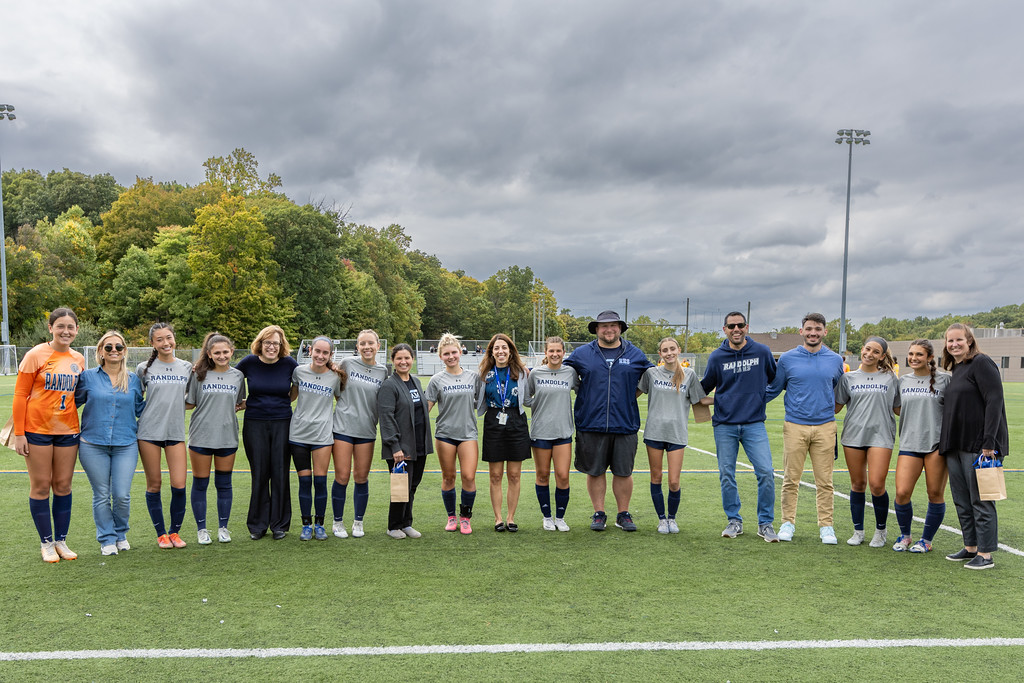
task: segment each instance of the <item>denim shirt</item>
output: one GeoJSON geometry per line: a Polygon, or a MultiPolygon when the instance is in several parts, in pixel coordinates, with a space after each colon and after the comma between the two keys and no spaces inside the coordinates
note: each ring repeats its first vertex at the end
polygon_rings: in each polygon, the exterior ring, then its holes
{"type": "Polygon", "coordinates": [[[126,393],[115,389],[108,374],[100,367],[95,367],[80,374],[75,394],[76,405],[84,407],[81,418],[82,424],[80,438],[89,443],[102,446],[126,446],[136,442],[137,420],[145,406],[140,378],[134,373],[129,372],[129,389],[126,393]]]}

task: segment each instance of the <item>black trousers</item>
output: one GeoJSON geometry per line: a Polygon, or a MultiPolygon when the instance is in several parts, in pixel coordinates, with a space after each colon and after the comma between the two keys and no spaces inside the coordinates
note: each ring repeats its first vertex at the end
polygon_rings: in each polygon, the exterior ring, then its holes
{"type": "MultiPolygon", "coordinates": [[[[392,502],[389,507],[388,530],[394,530],[412,526],[413,519],[412,508],[416,490],[424,474],[426,462],[426,457],[420,457],[413,461],[406,461],[409,474],[410,489],[408,502],[392,502]]],[[[390,471],[394,470],[395,460],[386,460],[390,471]]]]}
{"type": "Polygon", "coordinates": [[[995,502],[980,500],[976,474],[973,464],[976,454],[960,451],[945,453],[949,477],[949,486],[962,530],[964,546],[976,546],[979,552],[990,553],[998,550],[998,523],[995,502]]]}
{"type": "Polygon", "coordinates": [[[247,458],[251,469],[252,487],[247,522],[250,533],[262,534],[268,531],[288,531],[290,527],[291,513],[290,480],[290,454],[288,438],[290,420],[255,420],[246,418],[243,422],[242,436],[247,458]]]}

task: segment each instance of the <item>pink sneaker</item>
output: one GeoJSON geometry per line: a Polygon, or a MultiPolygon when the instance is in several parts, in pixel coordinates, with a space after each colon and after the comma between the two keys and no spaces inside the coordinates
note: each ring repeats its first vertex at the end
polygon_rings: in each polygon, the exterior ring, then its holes
{"type": "Polygon", "coordinates": [[[445,527],[445,531],[452,532],[456,531],[458,528],[458,522],[456,517],[453,515],[448,517],[447,523],[445,527]]]}
{"type": "Polygon", "coordinates": [[[460,532],[464,535],[468,535],[472,533],[470,518],[466,517],[461,517],[459,521],[459,528],[460,532]]]}

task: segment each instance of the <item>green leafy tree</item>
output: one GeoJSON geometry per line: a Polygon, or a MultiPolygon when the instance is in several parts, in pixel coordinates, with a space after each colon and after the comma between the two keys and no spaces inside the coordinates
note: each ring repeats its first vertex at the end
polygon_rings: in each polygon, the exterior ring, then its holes
{"type": "Polygon", "coordinates": [[[591,319],[587,316],[573,316],[570,309],[562,309],[558,316],[558,318],[564,330],[563,339],[568,342],[587,342],[595,338],[589,331],[588,327],[591,319]]]}
{"type": "Polygon", "coordinates": [[[39,320],[44,318],[51,310],[59,305],[58,278],[47,266],[43,256],[39,251],[15,242],[12,238],[8,237],[5,244],[8,282],[8,303],[10,339],[24,338],[39,320]]]}
{"type": "Polygon", "coordinates": [[[513,265],[498,271],[484,282],[486,295],[495,312],[495,328],[492,332],[503,332],[513,337],[522,351],[528,341],[533,323],[534,301],[533,291],[534,287],[534,274],[530,267],[523,268],[517,265],[513,265]]]}
{"type": "Polygon", "coordinates": [[[193,280],[188,261],[189,247],[191,243],[193,228],[178,226],[166,226],[158,229],[154,245],[147,251],[157,275],[157,282],[155,286],[147,288],[142,295],[142,308],[149,316],[147,323],[159,321],[171,323],[179,339],[197,343],[206,331],[201,321],[194,314],[195,304],[203,295],[202,287],[193,280]]]}
{"type": "Polygon", "coordinates": [[[144,306],[147,292],[159,288],[160,278],[152,258],[147,251],[133,244],[117,266],[115,276],[104,297],[104,305],[100,319],[100,326],[120,329],[129,335],[129,330],[147,326],[150,313],[144,306]]]}
{"type": "Polygon", "coordinates": [[[74,206],[58,216],[54,222],[39,221],[36,226],[43,248],[42,255],[47,268],[57,275],[59,299],[75,310],[81,319],[92,320],[98,303],[94,294],[97,289],[99,271],[92,237],[93,225],[80,207],[74,206]]]}
{"type": "Polygon", "coordinates": [[[236,148],[226,157],[209,157],[203,165],[206,170],[206,180],[212,184],[221,184],[230,193],[236,195],[252,195],[271,192],[282,184],[281,178],[277,174],[271,173],[264,179],[260,178],[258,168],[259,164],[254,155],[243,148],[236,148]]]}
{"type": "Polygon", "coordinates": [[[346,226],[345,232],[363,245],[355,250],[362,263],[350,257],[357,269],[370,274],[387,299],[387,306],[376,328],[379,335],[395,342],[413,342],[420,334],[421,316],[426,301],[412,279],[411,263],[407,254],[411,241],[401,226],[394,224],[379,230],[365,225],[346,226]]]}
{"type": "Polygon", "coordinates": [[[123,189],[110,174],[88,175],[65,168],[61,171],[51,171],[45,177],[37,170],[8,171],[3,173],[3,199],[5,211],[5,229],[13,236],[19,227],[26,224],[33,225],[39,221],[50,221],[77,205],[91,224],[101,223],[101,214],[108,210],[123,189]]]}

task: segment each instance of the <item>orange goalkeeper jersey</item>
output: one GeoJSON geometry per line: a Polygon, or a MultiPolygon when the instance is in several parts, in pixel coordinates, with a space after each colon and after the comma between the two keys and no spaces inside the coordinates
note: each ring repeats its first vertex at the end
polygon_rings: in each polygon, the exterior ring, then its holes
{"type": "Polygon", "coordinates": [[[65,352],[55,352],[47,342],[32,348],[24,357],[20,366],[15,388],[13,406],[15,434],[21,436],[26,432],[55,435],[76,434],[80,432],[79,419],[74,394],[79,375],[85,368],[85,360],[81,353],[71,349],[65,352]]]}

